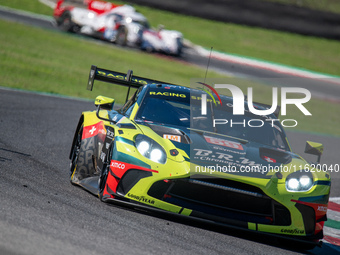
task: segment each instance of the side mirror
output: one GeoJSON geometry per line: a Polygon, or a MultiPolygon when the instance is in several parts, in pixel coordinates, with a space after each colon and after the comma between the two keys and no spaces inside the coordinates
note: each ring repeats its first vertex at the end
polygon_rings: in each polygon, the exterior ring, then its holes
{"type": "Polygon", "coordinates": [[[98,108],[98,105],[101,109],[108,110],[112,110],[114,105],[114,99],[107,97],[101,96],[97,96],[95,100],[95,104],[98,108]]]}
{"type": "Polygon", "coordinates": [[[95,100],[95,105],[97,106],[97,110],[96,114],[97,118],[102,120],[111,122],[113,121],[108,118],[105,118],[100,116],[100,110],[105,110],[109,111],[113,109],[114,103],[114,99],[102,96],[97,96],[95,100]]]}
{"type": "Polygon", "coordinates": [[[320,143],[313,142],[309,141],[306,142],[305,153],[309,154],[316,155],[318,156],[317,163],[320,163],[321,156],[323,152],[324,146],[320,143]]]}

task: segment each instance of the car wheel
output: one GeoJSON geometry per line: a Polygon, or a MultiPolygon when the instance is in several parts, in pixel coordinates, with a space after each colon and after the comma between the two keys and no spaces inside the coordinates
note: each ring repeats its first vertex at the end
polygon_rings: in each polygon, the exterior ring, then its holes
{"type": "Polygon", "coordinates": [[[68,32],[74,32],[74,28],[73,28],[74,26],[71,18],[71,14],[67,12],[62,15],[61,20],[59,24],[59,28],[63,31],[68,32]]]}
{"type": "Polygon", "coordinates": [[[120,26],[122,27],[119,27],[117,32],[116,41],[115,41],[117,45],[124,46],[127,44],[127,30],[124,26],[120,26]]]}
{"type": "Polygon", "coordinates": [[[71,176],[70,179],[72,183],[79,183],[79,181],[83,179],[95,175],[95,170],[93,162],[93,158],[95,146],[95,137],[85,138],[87,139],[82,139],[83,129],[83,124],[79,130],[77,136],[72,152],[70,167],[70,172],[71,176]]]}
{"type": "Polygon", "coordinates": [[[98,191],[99,197],[101,201],[105,201],[105,198],[104,193],[107,180],[110,166],[110,162],[112,157],[112,143],[111,145],[108,152],[104,162],[102,170],[101,169],[98,185],[98,191]]]}

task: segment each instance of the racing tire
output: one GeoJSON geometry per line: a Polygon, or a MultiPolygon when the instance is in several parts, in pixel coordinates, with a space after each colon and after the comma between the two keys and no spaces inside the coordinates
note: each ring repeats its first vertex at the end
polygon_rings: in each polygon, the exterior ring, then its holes
{"type": "Polygon", "coordinates": [[[112,143],[111,145],[108,152],[104,162],[103,167],[100,173],[98,184],[98,194],[101,201],[105,202],[104,193],[105,188],[109,172],[111,157],[112,159],[112,143]]]}
{"type": "Polygon", "coordinates": [[[182,53],[183,48],[183,44],[181,39],[178,38],[177,41],[177,51],[175,55],[176,57],[180,57],[182,53]]]}
{"type": "Polygon", "coordinates": [[[154,48],[146,41],[142,41],[141,46],[140,44],[140,49],[147,52],[148,53],[152,53],[154,52],[154,48]]]}
{"type": "Polygon", "coordinates": [[[78,131],[76,139],[72,152],[70,167],[70,179],[71,183],[76,184],[83,179],[91,176],[95,175],[95,170],[93,162],[93,158],[95,147],[95,137],[85,138],[87,139],[82,139],[83,129],[83,124],[78,131]]]}
{"type": "Polygon", "coordinates": [[[147,46],[146,48],[145,46],[145,51],[148,53],[153,53],[154,51],[154,50],[151,46],[147,46]]]}
{"type": "Polygon", "coordinates": [[[118,29],[115,42],[117,45],[124,46],[127,44],[127,30],[124,26],[120,26],[118,29]]]}
{"type": "Polygon", "coordinates": [[[58,24],[60,29],[63,31],[68,32],[74,32],[74,25],[72,21],[71,14],[68,12],[64,12],[62,15],[60,20],[58,24]]]}

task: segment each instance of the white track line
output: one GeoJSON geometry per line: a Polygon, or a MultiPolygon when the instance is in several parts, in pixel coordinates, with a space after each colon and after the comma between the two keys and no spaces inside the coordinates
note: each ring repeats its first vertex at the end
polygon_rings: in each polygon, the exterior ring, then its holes
{"type": "Polygon", "coordinates": [[[48,6],[53,9],[54,9],[56,5],[55,1],[47,0],[40,0],[38,1],[48,6]]]}

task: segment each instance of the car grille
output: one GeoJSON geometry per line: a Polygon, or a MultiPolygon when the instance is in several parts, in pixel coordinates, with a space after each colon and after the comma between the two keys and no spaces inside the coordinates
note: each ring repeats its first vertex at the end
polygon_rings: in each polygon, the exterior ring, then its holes
{"type": "Polygon", "coordinates": [[[225,221],[225,219],[232,219],[239,222],[250,222],[263,224],[282,225],[291,225],[291,220],[289,210],[268,196],[260,189],[254,186],[226,179],[203,178],[188,178],[186,179],[180,179],[166,180],[155,182],[149,190],[148,195],[167,202],[186,208],[193,210],[191,215],[201,217],[208,218],[215,217],[217,221],[225,221]]]}

